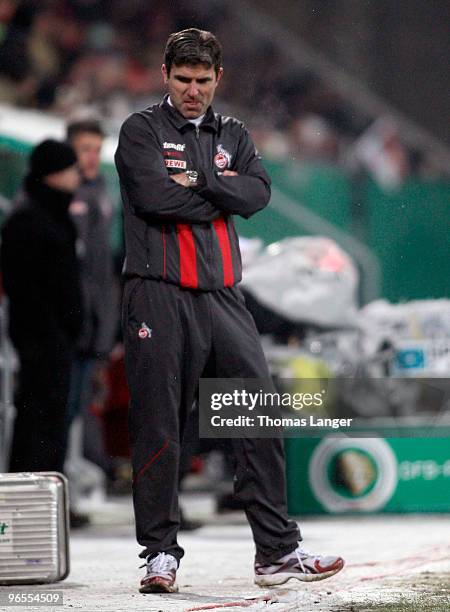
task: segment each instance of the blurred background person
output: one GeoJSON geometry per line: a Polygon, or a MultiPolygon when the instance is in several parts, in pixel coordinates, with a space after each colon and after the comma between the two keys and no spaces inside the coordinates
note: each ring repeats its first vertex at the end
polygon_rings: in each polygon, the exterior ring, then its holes
{"type": "MultiPolygon", "coordinates": [[[[110,244],[110,232],[113,213],[113,204],[107,193],[105,181],[100,172],[101,153],[104,135],[100,122],[93,117],[71,121],[67,127],[67,139],[75,150],[81,175],[81,183],[70,206],[70,213],[77,229],[77,254],[79,262],[83,304],[83,321],[73,364],[69,397],[67,425],[69,429],[76,417],[80,417],[71,439],[72,453],[79,457],[84,456],[104,470],[106,474],[112,478],[113,464],[105,453],[102,434],[97,418],[88,411],[93,398],[94,383],[98,391],[104,392],[106,376],[105,369],[113,346],[118,318],[112,251],[110,244]]],[[[81,470],[75,469],[71,473],[69,460],[68,469],[73,489],[81,489],[81,470]]],[[[85,471],[90,469],[85,463],[85,471]]]]}
{"type": "Polygon", "coordinates": [[[38,86],[38,78],[33,72],[34,65],[30,46],[33,24],[36,14],[37,7],[35,3],[29,2],[19,2],[12,0],[1,0],[0,5],[0,65],[0,99],[11,104],[30,104],[34,98],[35,93],[38,86]]]}
{"type": "Polygon", "coordinates": [[[17,410],[10,461],[10,471],[62,471],[65,451],[65,420],[71,368],[74,349],[81,325],[81,293],[75,249],[76,231],[69,214],[69,207],[80,180],[75,152],[69,145],[53,140],[45,140],[34,148],[29,159],[29,172],[25,179],[21,202],[6,221],[2,229],[1,268],[5,293],[9,299],[9,334],[20,361],[20,371],[15,404],[17,410]]]}

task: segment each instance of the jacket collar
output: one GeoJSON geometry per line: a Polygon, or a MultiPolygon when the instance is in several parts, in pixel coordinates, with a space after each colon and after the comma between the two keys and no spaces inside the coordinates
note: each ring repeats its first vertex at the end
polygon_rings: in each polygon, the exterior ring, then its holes
{"type": "MultiPolygon", "coordinates": [[[[159,105],[162,110],[167,114],[169,119],[177,129],[181,130],[187,126],[192,125],[179,111],[168,103],[169,94],[166,94],[163,100],[159,105]]],[[[216,132],[218,131],[218,120],[211,106],[209,106],[206,112],[202,122],[199,127],[204,128],[206,127],[216,132]]]]}

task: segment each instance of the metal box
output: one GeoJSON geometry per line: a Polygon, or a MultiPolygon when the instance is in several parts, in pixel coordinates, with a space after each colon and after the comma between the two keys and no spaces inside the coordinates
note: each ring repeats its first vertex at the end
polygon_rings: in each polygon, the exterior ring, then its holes
{"type": "Polygon", "coordinates": [[[4,296],[0,307],[0,473],[8,471],[10,449],[12,438],[14,421],[16,412],[13,403],[14,375],[18,369],[18,360],[7,335],[7,314],[5,304],[4,296]]]}
{"type": "Polygon", "coordinates": [[[67,480],[62,474],[55,472],[35,472],[31,473],[0,473],[0,584],[5,585],[33,583],[49,583],[64,579],[69,574],[69,548],[68,485],[67,480]]]}

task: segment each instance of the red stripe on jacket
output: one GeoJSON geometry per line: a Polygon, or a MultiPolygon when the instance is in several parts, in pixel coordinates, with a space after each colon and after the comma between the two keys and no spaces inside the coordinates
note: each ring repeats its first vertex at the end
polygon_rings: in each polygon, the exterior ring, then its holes
{"type": "Polygon", "coordinates": [[[196,254],[195,244],[191,226],[187,224],[176,224],[179,248],[180,262],[180,282],[181,286],[193,288],[198,288],[198,280],[196,254]]]}
{"type": "Polygon", "coordinates": [[[231,248],[227,226],[226,222],[224,218],[220,218],[212,222],[217,235],[221,252],[223,265],[224,287],[233,286],[234,282],[231,248]]]}

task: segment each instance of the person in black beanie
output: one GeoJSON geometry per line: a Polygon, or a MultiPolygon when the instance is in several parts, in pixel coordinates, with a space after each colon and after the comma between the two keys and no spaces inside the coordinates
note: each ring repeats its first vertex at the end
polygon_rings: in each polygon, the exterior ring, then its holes
{"type": "Polygon", "coordinates": [[[76,155],[69,145],[53,140],[45,140],[34,148],[29,159],[29,172],[24,181],[24,196],[19,206],[15,208],[3,226],[0,259],[4,290],[9,300],[9,335],[18,355],[20,368],[15,404],[17,411],[10,460],[10,471],[62,471],[66,444],[64,426],[73,350],[81,327],[81,294],[75,247],[76,231],[67,209],[80,182],[76,155]]]}

